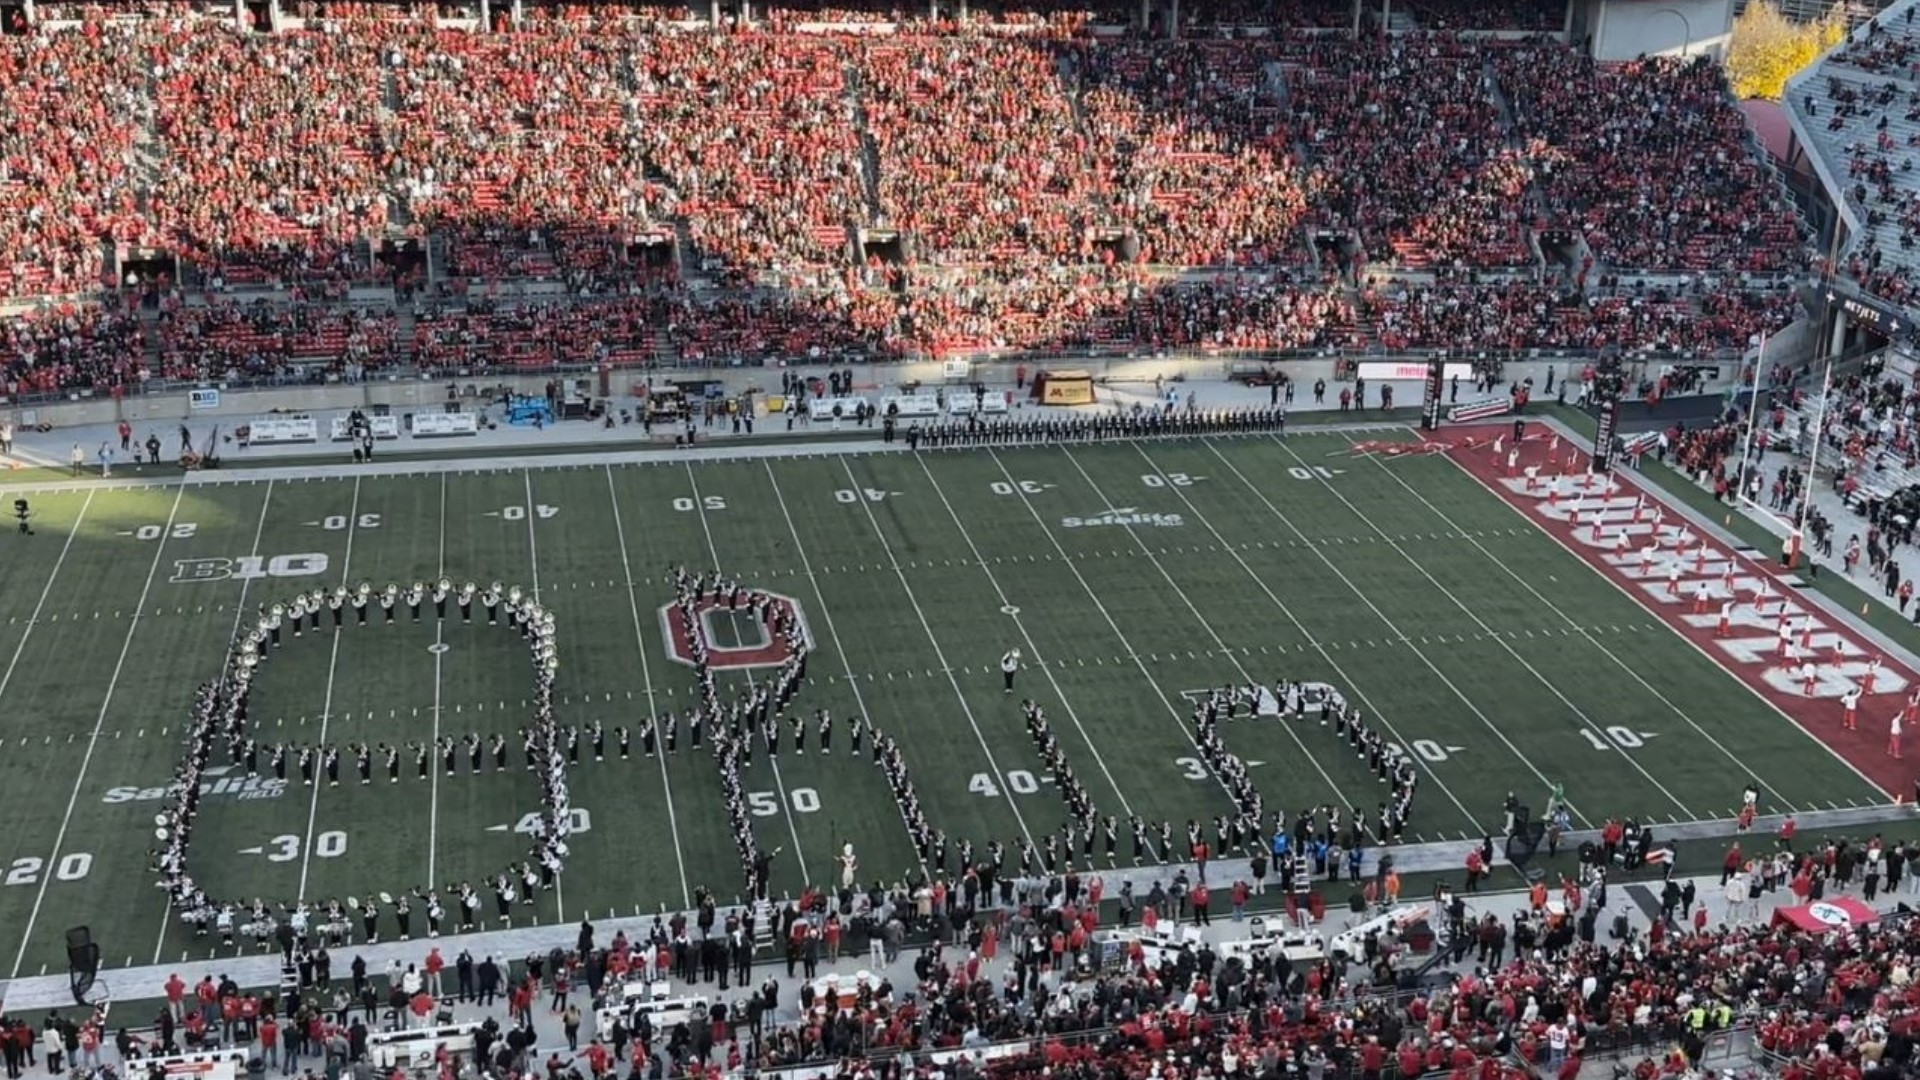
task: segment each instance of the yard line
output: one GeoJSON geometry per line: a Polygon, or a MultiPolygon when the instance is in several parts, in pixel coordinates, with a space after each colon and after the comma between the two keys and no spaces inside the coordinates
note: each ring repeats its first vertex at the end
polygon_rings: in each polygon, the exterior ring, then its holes
{"type": "MultiPolygon", "coordinates": [[[[783,814],[788,825],[796,859],[800,862],[804,884],[811,885],[810,866],[802,847],[793,813],[792,802],[777,762],[777,754],[768,754],[767,759],[779,791],[783,814]]],[[[713,570],[720,571],[720,560],[703,499],[700,493],[692,461],[685,462],[685,469],[693,496],[692,501],[704,533],[709,554],[713,561],[713,570]]],[[[690,627],[690,633],[699,631],[697,627],[690,627]]],[[[753,676],[749,675],[745,679],[751,684],[753,676]]]]}
{"type": "MultiPolygon", "coordinates": [[[[1190,713],[1177,706],[1152,673],[1052,530],[1039,515],[1027,494],[1013,477],[996,451],[989,449],[988,454],[1055,549],[1062,563],[1076,579],[1111,630],[1125,648],[1130,659],[1158,696],[1184,738],[1205,757],[1188,722],[1190,713]]],[[[1244,683],[1263,685],[1239,661],[1234,651],[1222,640],[1133,527],[1127,524],[1123,529],[1212,639],[1216,648],[1235,667],[1244,683]]],[[[1282,725],[1301,749],[1302,757],[1314,768],[1335,798],[1352,805],[1340,787],[1320,764],[1318,757],[1308,751],[1290,725],[1282,725]]],[[[1114,505],[1068,452],[1066,457],[1097,497],[1111,510],[1114,505]]],[[[1207,771],[1212,774],[1232,802],[1231,790],[1210,766],[1207,771]]]]}
{"type": "MultiPolygon", "coordinates": [[[[1168,481],[1164,469],[1136,442],[1134,448],[1148,465],[1166,484],[1166,489],[1179,497],[1193,517],[1210,532],[1274,605],[1339,677],[1343,683],[1342,691],[1365,705],[1372,722],[1381,726],[1404,748],[1411,750],[1412,743],[1403,736],[1381,710],[1367,697],[1357,681],[1348,675],[1323,644],[1311,634],[1289,606],[1276,595],[1259,573],[1253,570],[1203,513],[1193,503],[1183,488],[1168,481]]],[[[1428,762],[1417,754],[1409,753],[1408,757],[1430,776],[1435,784],[1477,830],[1485,831],[1475,814],[1467,808],[1428,762]]]]}
{"type": "MultiPolygon", "coordinates": [[[[1604,728],[1570,700],[1549,680],[1452,591],[1437,580],[1396,541],[1388,540],[1387,544],[1461,612],[1485,632],[1525,670],[1577,718],[1582,727],[1596,734],[1639,774],[1673,803],[1689,818],[1696,816],[1672,791],[1654,777],[1630,754],[1606,737],[1604,728]]],[[[1361,521],[1382,536],[1386,535],[1366,514],[1325,478],[1320,478],[1319,483],[1361,521]]],[[[1236,467],[1222,455],[1210,440],[1205,443],[1271,510],[1273,505],[1263,492],[1254,487],[1236,467]]],[[[1284,441],[1274,440],[1296,462],[1305,463],[1284,441]]]]}
{"type": "MultiPolygon", "coordinates": [[[[529,561],[532,578],[533,600],[538,605],[540,594],[537,543],[535,531],[535,521],[538,516],[538,505],[535,500],[531,480],[531,468],[522,470],[526,496],[525,509],[529,546],[529,561]]],[[[561,880],[564,874],[554,874],[554,885],[557,921],[563,925],[566,921],[564,907],[564,892],[561,880]]],[[[444,526],[444,511],[443,507],[443,530],[444,526]]]]}
{"type": "MultiPolygon", "coordinates": [[[[870,504],[861,499],[861,505],[898,581],[923,629],[987,762],[1000,782],[996,784],[1008,804],[1028,844],[1038,844],[1005,780],[1006,773],[999,766],[979,724],[958,683],[953,665],[949,662],[933,631],[924,611],[909,584],[893,547],[882,530],[870,504]]],[[[853,472],[848,458],[842,455],[839,460],[857,494],[865,487],[853,472]]]]}
{"type": "MultiPolygon", "coordinates": [[[[658,716],[658,709],[650,671],[650,661],[642,627],[642,617],[636,594],[637,583],[633,575],[612,467],[610,463],[604,467],[627,592],[629,599],[637,650],[641,664],[649,717],[658,716]]],[[[683,896],[683,908],[692,908],[691,892],[666,760],[666,755],[657,755],[666,800],[667,814],[683,896]]]]}
{"type": "Polygon", "coordinates": [[[17,979],[50,883],[56,875],[50,869],[57,865],[93,756],[101,738],[102,730],[136,633],[145,616],[144,610],[187,486],[180,483],[161,534],[155,541],[155,552],[139,598],[131,615],[127,632],[107,685],[106,693],[81,761],[79,770],[55,837],[52,854],[44,864],[50,871],[43,874],[26,924],[21,935],[20,944],[9,978],[17,979]]]}
{"type": "MultiPolygon", "coordinates": [[[[444,641],[444,618],[435,619],[436,640],[433,648],[434,664],[432,719],[432,745],[438,746],[441,735],[444,641]]],[[[425,888],[435,889],[437,862],[438,793],[441,769],[429,769],[430,785],[429,839],[425,888]]],[[[440,479],[438,549],[433,587],[437,589],[439,579],[445,572],[447,478],[443,472],[440,479]]]]}
{"type": "MultiPolygon", "coordinates": [[[[769,461],[763,461],[769,481],[815,595],[826,628],[836,650],[842,661],[842,668],[861,715],[870,730],[874,725],[858,682],[854,679],[847,653],[837,632],[837,628],[811,567],[811,562],[769,461]]],[[[910,847],[919,863],[923,878],[930,878],[924,860],[919,858],[919,846],[915,841],[911,825],[903,815],[901,821],[908,834],[910,847]]]]}
{"type": "Polygon", "coordinates": [[[525,513],[527,524],[529,547],[529,558],[532,578],[531,583],[534,602],[538,604],[540,597],[537,543],[534,527],[534,522],[537,515],[537,506],[535,502],[531,482],[531,469],[522,469],[526,496],[525,513]]]}
{"type": "MultiPolygon", "coordinates": [[[[1023,619],[1018,614],[1009,614],[1029,652],[1051,686],[1073,726],[1078,730],[1100,771],[1105,777],[1129,820],[1135,816],[1131,804],[1099,750],[1099,745],[1086,728],[1054,674],[1054,665],[1042,663],[1042,653],[1023,619]]],[[[972,552],[975,562],[1000,600],[1003,611],[1013,612],[1018,609],[989,568],[984,556],[922,456],[915,455],[916,460],[962,538],[972,552]]],[[[1171,853],[1162,853],[1163,857],[1172,858],[1171,853]]]]}
{"type": "MultiPolygon", "coordinates": [[[[258,557],[276,481],[269,478],[250,551],[251,556],[258,557]]],[[[243,580],[238,600],[235,605],[235,617],[229,634],[228,649],[237,640],[245,613],[247,593],[254,578],[250,576],[243,580]]],[[[166,940],[166,931],[172,914],[170,891],[165,902],[153,963],[159,964],[166,940]]],[[[226,666],[223,662],[220,680],[224,685],[226,666]]],[[[4,691],[4,683],[0,683],[0,692],[4,691]]]]}
{"type": "MultiPolygon", "coordinates": [[[[297,901],[305,901],[308,884],[319,796],[324,784],[316,781],[310,797],[309,815],[302,850],[301,868],[296,897],[297,901]]],[[[335,633],[331,647],[316,747],[326,745],[340,644],[345,634],[335,633]]],[[[339,578],[344,585],[349,579],[353,542],[359,526],[358,509],[361,481],[355,478],[347,522],[345,546],[339,578]]]]}
{"type": "MultiPolygon", "coordinates": [[[[1696,723],[1690,716],[1593,635],[1589,628],[1582,625],[1538,590],[1524,576],[1514,573],[1507,564],[1485,548],[1480,541],[1469,536],[1467,541],[1542,605],[1566,623],[1568,628],[1595,646],[1616,666],[1741,770],[1752,773],[1751,767],[1716,737],[1696,723]]],[[[1376,466],[1442,520],[1458,530],[1457,525],[1447,513],[1376,458],[1376,466]]],[[[1468,472],[1449,455],[1440,455],[1462,473],[1468,472]]],[[[1798,808],[1782,799],[1781,804],[1791,811],[1798,808]]],[[[1781,789],[1774,785],[1766,785],[1769,790],[1777,794],[1781,789]]],[[[1594,573],[1610,583],[1595,567],[1594,573]]]]}
{"type": "Polygon", "coordinates": [[[4,694],[9,685],[32,632],[44,608],[54,583],[68,556],[89,508],[98,489],[90,489],[50,572],[15,650],[0,678],[0,700],[4,700],[4,694]]]}

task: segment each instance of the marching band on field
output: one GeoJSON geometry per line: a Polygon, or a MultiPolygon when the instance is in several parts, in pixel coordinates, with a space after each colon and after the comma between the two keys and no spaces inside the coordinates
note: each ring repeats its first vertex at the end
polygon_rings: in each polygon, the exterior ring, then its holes
{"type": "MultiPolygon", "coordinates": [[[[356,916],[367,941],[378,941],[381,909],[385,904],[402,940],[411,936],[413,911],[408,896],[383,893],[313,906],[304,899],[277,908],[260,898],[244,904],[210,898],[188,872],[186,861],[206,769],[218,744],[225,742],[229,767],[243,767],[251,778],[264,767],[283,782],[296,768],[304,785],[338,785],[344,755],[350,755],[360,783],[371,784],[377,766],[391,784],[402,775],[402,743],[331,745],[260,744],[248,720],[251,687],[260,665],[291,637],[319,632],[328,620],[336,632],[344,628],[349,608],[359,627],[377,610],[383,624],[396,623],[400,609],[418,623],[429,603],[435,619],[446,620],[451,602],[464,623],[473,622],[476,600],[488,625],[498,626],[502,613],[530,648],[534,677],[531,723],[519,730],[520,761],[539,777],[542,793],[528,857],[488,878],[499,923],[510,926],[513,903],[531,904],[536,893],[551,889],[566,860],[570,809],[566,773],[567,757],[553,711],[553,684],[558,669],[554,614],[518,587],[460,585],[444,577],[431,585],[417,581],[409,587],[316,589],[261,609],[255,623],[240,636],[219,679],[202,684],[195,699],[187,757],[176,770],[164,808],[155,820],[158,846],[153,863],[177,911],[201,935],[216,931],[230,945],[236,933],[260,939],[262,949],[276,936],[288,950],[294,940],[315,931],[339,944],[350,937],[356,916]]],[[[413,755],[417,777],[427,780],[435,756],[451,776],[463,751],[472,773],[490,758],[496,771],[509,767],[507,737],[471,734],[403,745],[413,755]]],[[[468,882],[447,885],[459,928],[472,929],[482,920],[480,892],[468,882]]],[[[416,888],[410,895],[421,904],[428,937],[437,936],[449,916],[439,892],[416,888]]],[[[577,761],[579,732],[570,730],[566,738],[577,761]]],[[[597,723],[590,730],[597,746],[603,741],[597,723]]]]}
{"type": "MultiPolygon", "coordinates": [[[[236,643],[221,677],[198,689],[187,759],[178,768],[156,825],[155,867],[176,908],[199,934],[216,933],[229,945],[237,934],[287,948],[315,932],[334,946],[353,940],[379,941],[384,918],[402,941],[413,935],[416,906],[429,938],[449,924],[468,931],[486,921],[482,889],[490,888],[496,919],[510,927],[513,908],[552,888],[568,853],[569,810],[566,770],[588,747],[595,761],[606,760],[610,733],[597,719],[583,727],[557,725],[552,701],[557,662],[553,614],[518,587],[459,585],[443,578],[436,582],[312,591],[266,608],[236,643]],[[431,781],[436,767],[448,776],[506,771],[517,763],[540,776],[543,797],[529,856],[475,885],[464,881],[429,889],[275,906],[260,898],[244,904],[209,898],[185,867],[206,767],[222,741],[230,764],[255,778],[264,770],[283,783],[338,786],[344,766],[363,784],[401,782],[409,757],[417,780],[431,781]],[[353,626],[423,621],[430,608],[434,620],[483,618],[492,627],[504,617],[529,645],[536,678],[531,720],[513,739],[502,733],[435,736],[432,740],[305,745],[254,739],[247,709],[257,667],[292,637],[353,626]]],[[[835,720],[827,709],[788,712],[806,675],[810,643],[793,607],[712,573],[675,570],[671,582],[695,676],[699,702],[682,716],[670,710],[612,730],[613,752],[628,760],[637,734],[643,755],[676,754],[683,726],[692,749],[710,748],[718,768],[729,825],[752,896],[765,900],[772,858],[755,841],[743,775],[758,749],[773,759],[786,743],[794,754],[833,752],[835,720]],[[731,701],[723,701],[701,619],[713,607],[752,614],[783,649],[772,675],[746,679],[731,701]]],[[[1289,830],[1285,815],[1275,810],[1270,824],[1244,762],[1227,750],[1219,726],[1239,716],[1304,719],[1314,713],[1359,755],[1390,791],[1371,830],[1364,810],[1353,810],[1352,835],[1382,842],[1400,838],[1409,819],[1418,770],[1403,750],[1367,726],[1360,712],[1329,687],[1282,682],[1273,687],[1224,687],[1202,695],[1193,713],[1195,745],[1235,802],[1236,813],[1213,819],[1213,852],[1264,849],[1270,828],[1276,854],[1289,830]]],[[[1038,704],[1022,702],[1028,734],[1066,806],[1067,818],[1057,833],[1017,838],[1010,845],[1024,875],[1094,865],[1097,852],[1116,864],[1123,825],[1116,817],[1100,815],[1038,704]]],[[[862,716],[843,721],[847,750],[857,757],[869,746],[923,865],[944,876],[955,844],[929,823],[899,744],[862,716]]],[[[1185,861],[1168,820],[1155,827],[1134,814],[1126,823],[1134,863],[1185,861]]],[[[1007,887],[1009,846],[990,840],[977,864],[972,839],[957,842],[958,866],[977,871],[983,888],[1007,887]]],[[[1315,831],[1323,814],[1327,833],[1340,834],[1340,810],[1329,807],[1302,811],[1290,831],[1315,831]]],[[[1187,822],[1187,850],[1197,849],[1208,837],[1202,822],[1187,822]]],[[[859,863],[849,843],[838,856],[846,878],[859,863]]]]}

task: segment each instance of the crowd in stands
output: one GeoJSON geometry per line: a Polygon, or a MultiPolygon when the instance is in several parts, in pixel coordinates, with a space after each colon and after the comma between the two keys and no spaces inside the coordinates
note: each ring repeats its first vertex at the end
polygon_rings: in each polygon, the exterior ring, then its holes
{"type": "MultiPolygon", "coordinates": [[[[1140,7],[1117,0],[1066,16],[907,10],[876,2],[774,5],[760,25],[709,29],[672,6],[529,6],[520,24],[481,34],[440,8],[310,0],[273,34],[241,29],[212,8],[156,0],[136,8],[42,6],[34,34],[0,36],[0,71],[14,105],[0,125],[0,295],[28,297],[99,290],[114,246],[178,256],[190,287],[302,289],[305,300],[274,306],[174,303],[147,359],[160,371],[280,374],[324,343],[348,343],[334,370],[409,360],[467,365],[492,344],[516,342],[498,364],[600,351],[622,359],[773,358],[784,352],[943,353],[979,348],[1740,348],[1781,316],[1779,294],[1738,275],[1799,269],[1797,226],[1754,158],[1715,67],[1660,59],[1602,68],[1551,42],[1486,42],[1443,33],[1322,37],[1239,29],[1276,16],[1270,4],[1187,5],[1182,41],[1142,34],[1140,7]],[[499,282],[546,281],[591,312],[436,311],[414,334],[351,312],[317,314],[359,284],[430,285],[441,297],[487,296],[499,282]],[[1561,253],[1531,243],[1546,228],[1579,232],[1604,271],[1715,272],[1719,285],[1662,298],[1614,295],[1558,286],[1561,253]],[[433,271],[381,257],[388,241],[415,242],[433,271]],[[861,229],[898,230],[898,244],[861,251],[861,229]]],[[[1421,17],[1535,26],[1534,3],[1432,0],[1421,17]]],[[[1339,25],[1344,6],[1302,0],[1279,11],[1296,26],[1339,25]]],[[[49,377],[14,347],[0,361],[39,382],[92,378],[85,363],[49,377]]]]}
{"type": "Polygon", "coordinates": [[[1913,82],[1920,43],[1914,36],[1914,11],[1910,6],[1899,17],[1875,18],[1823,62],[1819,93],[1802,90],[1792,104],[1800,109],[1810,127],[1837,134],[1846,163],[1846,195],[1865,225],[1841,269],[1875,294],[1904,305],[1920,300],[1920,280],[1909,266],[1912,251],[1920,239],[1920,215],[1909,178],[1920,137],[1910,133],[1900,138],[1889,126],[1897,117],[1910,125],[1920,120],[1920,94],[1913,82]],[[1894,234],[1883,244],[1883,229],[1894,234]]]}
{"type": "Polygon", "coordinates": [[[1284,123],[1273,65],[1281,53],[1267,42],[1200,39],[1150,46],[1127,42],[1088,50],[1084,57],[1086,89],[1081,97],[1096,183],[1114,218],[1135,233],[1145,262],[1192,266],[1300,267],[1309,261],[1301,226],[1313,179],[1292,159],[1291,134],[1284,123]]]}
{"type": "Polygon", "coordinates": [[[1619,1072],[1643,1080],[1692,1075],[1711,1032],[1746,1023],[1772,1074],[1787,1080],[1836,1080],[1911,1069],[1920,1017],[1920,925],[1904,915],[1818,934],[1767,919],[1769,907],[1856,892],[1883,910],[1916,892],[1914,844],[1832,840],[1751,860],[1734,844],[1708,917],[1710,880],[1669,883],[1657,912],[1608,902],[1609,884],[1540,883],[1512,918],[1469,910],[1459,897],[1430,906],[1443,964],[1438,978],[1410,991],[1393,985],[1394,960],[1414,948],[1413,935],[1394,928],[1369,934],[1353,958],[1297,965],[1279,953],[1231,957],[1211,944],[1152,953],[1135,944],[1107,957],[1098,930],[1202,920],[1199,905],[1236,911],[1249,899],[1243,886],[1110,891],[1097,875],[1006,881],[996,908],[992,886],[844,887],[837,898],[812,889],[772,913],[775,962],[750,967],[751,913],[715,907],[657,917],[649,929],[606,937],[584,922],[572,947],[501,961],[452,939],[421,944],[418,962],[371,971],[344,946],[335,956],[294,943],[302,985],[261,995],[210,975],[198,987],[173,974],[153,1042],[123,1030],[116,1044],[123,1058],[216,1038],[257,1049],[269,1069],[306,1058],[331,1069],[359,1060],[382,1012],[424,1024],[447,1002],[475,1003],[488,1018],[479,1049],[502,1075],[564,1075],[570,1066],[597,1078],[698,1075],[838,1061],[840,1076],[885,1075],[945,1051],[944,1074],[993,1080],[1178,1080],[1239,1076],[1397,1080],[1445,1074],[1465,1080],[1573,1079],[1588,1056],[1616,1047],[1645,1048],[1619,1072]],[[640,980],[707,996],[713,1004],[667,1027],[645,1021],[580,1032],[601,1004],[640,980]],[[868,962],[867,937],[890,966],[904,956],[912,972],[834,973],[841,961],[868,962]],[[932,940],[921,952],[902,952],[909,934],[932,940]]]}
{"type": "Polygon", "coordinates": [[[1794,217],[1748,145],[1746,121],[1729,96],[1721,69],[1709,58],[1653,57],[1605,67],[1568,49],[1490,49],[1498,84],[1535,168],[1534,188],[1545,227],[1566,227],[1582,233],[1598,258],[1623,271],[1665,268],[1701,272],[1773,272],[1799,270],[1803,264],[1794,217]]]}
{"type": "Polygon", "coordinates": [[[1483,48],[1449,36],[1405,35],[1357,43],[1328,39],[1313,45],[1306,63],[1290,68],[1289,90],[1298,137],[1329,176],[1321,185],[1317,226],[1355,234],[1368,255],[1418,270],[1437,264],[1477,268],[1517,268],[1533,262],[1526,239],[1525,194],[1534,172],[1523,156],[1508,151],[1497,105],[1487,91],[1483,48]]]}

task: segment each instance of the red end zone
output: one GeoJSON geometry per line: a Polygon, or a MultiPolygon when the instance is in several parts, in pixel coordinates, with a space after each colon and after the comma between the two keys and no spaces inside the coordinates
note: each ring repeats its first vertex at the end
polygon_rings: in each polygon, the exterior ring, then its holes
{"type": "MultiPolygon", "coordinates": [[[[1817,606],[1801,602],[1791,582],[1764,553],[1742,554],[1697,533],[1691,521],[1669,508],[1631,475],[1586,476],[1589,455],[1571,449],[1552,433],[1531,435],[1514,453],[1510,427],[1468,429],[1449,439],[1402,445],[1401,453],[1448,453],[1452,460],[1732,673],[1887,794],[1902,796],[1913,788],[1917,764],[1891,756],[1891,721],[1907,707],[1920,675],[1817,606]],[[1843,698],[1856,689],[1861,692],[1856,731],[1845,728],[1843,698]]],[[[1915,747],[1920,728],[1907,719],[1903,736],[1915,747]]],[[[1382,451],[1378,444],[1362,444],[1356,449],[1382,451]]]]}

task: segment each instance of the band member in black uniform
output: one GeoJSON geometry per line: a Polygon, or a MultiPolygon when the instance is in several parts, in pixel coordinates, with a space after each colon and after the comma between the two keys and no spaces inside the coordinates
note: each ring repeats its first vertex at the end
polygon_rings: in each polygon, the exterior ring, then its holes
{"type": "Polygon", "coordinates": [[[256,777],[258,772],[258,743],[253,739],[249,738],[244,742],[243,757],[248,778],[256,777]]]}
{"type": "Polygon", "coordinates": [[[333,625],[336,630],[342,628],[347,594],[344,586],[335,589],[328,599],[328,606],[331,612],[333,625]]]}
{"type": "Polygon", "coordinates": [[[363,626],[367,624],[368,606],[371,594],[371,586],[363,582],[354,593],[352,599],[358,625],[363,626]]]}
{"type": "Polygon", "coordinates": [[[406,895],[401,895],[395,902],[394,914],[398,927],[398,936],[400,941],[406,941],[410,939],[410,930],[411,910],[406,895]]]}
{"type": "Polygon", "coordinates": [[[432,751],[425,742],[410,744],[415,753],[416,759],[417,779],[424,781],[429,779],[430,764],[432,751]]]}
{"type": "Polygon", "coordinates": [[[569,725],[565,728],[565,743],[569,764],[574,765],[579,764],[580,746],[580,733],[577,727],[569,725]]]}
{"type": "Polygon", "coordinates": [[[437,619],[444,621],[446,617],[447,602],[452,586],[448,579],[442,578],[436,583],[432,593],[433,602],[437,619]]]}
{"type": "Polygon", "coordinates": [[[365,944],[378,944],[379,938],[377,927],[378,923],[378,907],[375,899],[371,898],[359,908],[363,926],[365,944]]]}
{"type": "Polygon", "coordinates": [[[470,773],[477,775],[482,771],[485,754],[485,745],[478,733],[469,733],[465,739],[470,769],[470,773]]]}
{"type": "Polygon", "coordinates": [[[497,582],[493,582],[481,595],[482,604],[486,611],[488,626],[494,626],[498,624],[498,616],[497,609],[501,599],[501,585],[497,582]]]}
{"type": "Polygon", "coordinates": [[[829,710],[821,709],[818,714],[819,751],[824,755],[830,753],[832,725],[832,720],[829,710]]]}
{"type": "Polygon", "coordinates": [[[630,759],[631,743],[631,736],[627,728],[623,726],[616,726],[615,734],[619,757],[624,761],[630,759]]]}
{"type": "Polygon", "coordinates": [[[418,624],[421,620],[421,606],[425,596],[425,589],[423,584],[415,581],[406,592],[406,600],[412,622],[418,624]]]}
{"type": "Polygon", "coordinates": [[[650,758],[655,756],[657,736],[655,719],[650,717],[643,721],[640,727],[640,733],[644,755],[650,758]]]}
{"type": "Polygon", "coordinates": [[[314,748],[309,746],[300,748],[298,762],[304,786],[312,786],[317,757],[314,748]]]}
{"type": "Polygon", "coordinates": [[[389,584],[384,591],[379,594],[379,602],[381,606],[386,624],[391,626],[395,621],[395,606],[399,598],[399,590],[397,585],[389,584]]]}
{"type": "Polygon", "coordinates": [[[283,744],[276,744],[271,755],[271,767],[277,780],[283,783],[287,780],[287,747],[283,744]]]}
{"type": "Polygon", "coordinates": [[[440,748],[444,769],[447,776],[455,776],[458,750],[458,745],[452,737],[445,737],[441,740],[440,748]]]}
{"type": "Polygon", "coordinates": [[[491,737],[489,746],[495,770],[504,771],[509,767],[508,756],[508,741],[503,734],[496,733],[491,737]]]}
{"type": "Polygon", "coordinates": [[[600,721],[596,719],[590,722],[588,730],[595,762],[603,762],[606,744],[604,729],[600,721]]]}
{"type": "Polygon", "coordinates": [[[664,744],[666,754],[670,755],[676,752],[678,737],[678,716],[670,711],[666,714],[665,721],[664,744]]]}
{"type": "Polygon", "coordinates": [[[387,776],[390,784],[399,782],[399,749],[397,745],[392,746],[382,743],[377,746],[383,757],[387,776]]]}

